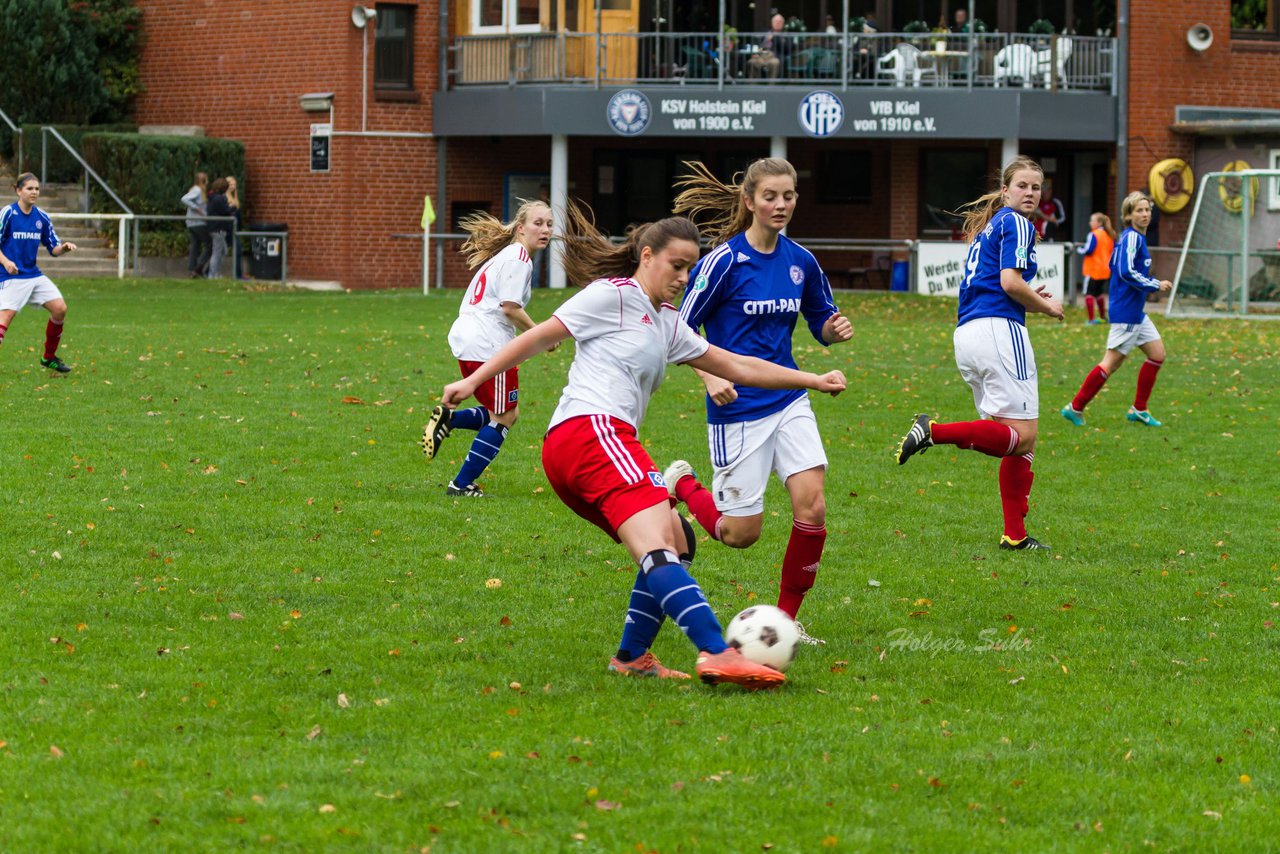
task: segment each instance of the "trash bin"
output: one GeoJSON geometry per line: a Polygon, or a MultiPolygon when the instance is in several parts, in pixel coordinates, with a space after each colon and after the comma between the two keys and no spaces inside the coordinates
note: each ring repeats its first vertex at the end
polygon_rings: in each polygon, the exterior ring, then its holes
{"type": "MultiPolygon", "coordinates": [[[[279,236],[253,236],[251,240],[251,270],[254,278],[265,280],[281,280],[283,276],[283,238],[279,236]]],[[[255,232],[287,232],[288,224],[260,222],[250,224],[248,231],[255,232]]]]}
{"type": "Polygon", "coordinates": [[[910,290],[909,278],[910,262],[904,261],[893,261],[890,291],[897,291],[906,292],[910,290]]]}

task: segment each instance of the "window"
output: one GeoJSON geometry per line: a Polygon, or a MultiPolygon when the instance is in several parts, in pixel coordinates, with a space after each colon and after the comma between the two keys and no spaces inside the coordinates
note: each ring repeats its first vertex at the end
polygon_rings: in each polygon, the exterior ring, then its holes
{"type": "Polygon", "coordinates": [[[818,175],[818,200],[825,203],[863,203],[871,201],[871,191],[872,157],[870,151],[843,151],[831,150],[820,153],[818,175]]]}
{"type": "Polygon", "coordinates": [[[472,29],[473,33],[499,32],[537,32],[541,30],[539,13],[540,9],[540,0],[472,0],[472,29]]]}
{"type": "Polygon", "coordinates": [[[1231,0],[1231,15],[1232,37],[1238,39],[1280,39],[1280,0],[1231,0]]]}
{"type": "Polygon", "coordinates": [[[414,6],[377,4],[375,35],[374,89],[409,91],[413,90],[413,24],[414,6]]]}
{"type": "Polygon", "coordinates": [[[953,212],[988,191],[988,152],[984,149],[927,149],[921,152],[919,224],[922,232],[949,232],[956,235],[962,218],[953,212]]]}

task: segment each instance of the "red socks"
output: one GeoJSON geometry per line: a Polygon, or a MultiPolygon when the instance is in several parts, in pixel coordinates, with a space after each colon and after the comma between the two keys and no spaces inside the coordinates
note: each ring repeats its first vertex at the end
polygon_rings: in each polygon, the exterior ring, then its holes
{"type": "Polygon", "coordinates": [[[1146,411],[1150,395],[1163,361],[1158,361],[1148,358],[1141,367],[1139,373],[1136,392],[1133,407],[1139,411],[1146,411]]]}
{"type": "Polygon", "coordinates": [[[1028,511],[1029,497],[1034,477],[1031,467],[1034,459],[1034,452],[1021,455],[1005,457],[1001,463],[999,473],[999,484],[1004,523],[1004,533],[1011,541],[1018,542],[1025,538],[1027,534],[1024,521],[1028,511]]]}
{"type": "Polygon", "coordinates": [[[0,324],[0,343],[3,343],[4,336],[7,331],[7,325],[0,324]]]}
{"type": "Polygon", "coordinates": [[[971,449],[995,457],[1004,457],[1013,452],[1018,443],[1018,435],[1011,427],[993,421],[979,420],[968,422],[959,422],[944,424],[936,423],[931,426],[932,441],[936,444],[951,444],[963,449],[971,449]]]}
{"type": "Polygon", "coordinates": [[[59,345],[64,325],[62,321],[55,321],[51,319],[47,322],[44,358],[47,360],[54,358],[59,345]]]}
{"type": "Polygon", "coordinates": [[[1100,365],[1096,365],[1086,377],[1071,404],[1072,408],[1078,413],[1083,412],[1085,408],[1107,381],[1108,375],[1100,365]]]}
{"type": "Polygon", "coordinates": [[[676,499],[684,502],[698,523],[716,540],[720,540],[719,527],[722,515],[716,506],[713,496],[695,477],[687,476],[679,480],[676,485],[676,499]]]}
{"type": "Polygon", "coordinates": [[[813,585],[824,548],[826,536],[825,525],[815,525],[795,520],[782,566],[778,607],[787,613],[794,619],[806,594],[813,585]]]}
{"type": "Polygon", "coordinates": [[[1088,319],[1091,323],[1095,317],[1096,298],[1092,296],[1086,296],[1085,301],[1088,319]]]}

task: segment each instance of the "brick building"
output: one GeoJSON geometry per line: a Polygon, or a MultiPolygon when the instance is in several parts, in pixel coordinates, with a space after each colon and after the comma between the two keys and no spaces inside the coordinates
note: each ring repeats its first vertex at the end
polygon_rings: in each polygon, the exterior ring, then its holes
{"type": "MultiPolygon", "coordinates": [[[[1276,0],[1251,31],[1232,30],[1233,0],[1115,0],[1113,21],[1082,0],[978,0],[977,13],[995,33],[894,35],[920,12],[949,19],[956,0],[870,2],[880,31],[858,26],[840,34],[788,32],[774,69],[758,51],[761,5],[726,0],[726,30],[686,9],[664,25],[653,0],[568,3],[564,0],[429,0],[361,6],[312,0],[140,0],[146,34],[137,120],[143,124],[191,125],[246,142],[246,198],[251,219],[289,225],[291,274],[339,280],[349,287],[413,286],[422,279],[421,241],[405,237],[418,232],[424,196],[431,195],[440,218],[433,232],[454,232],[457,217],[479,207],[503,217],[516,197],[583,198],[611,231],[665,213],[684,159],[700,159],[725,176],[754,157],[783,154],[798,167],[802,200],[789,232],[802,240],[949,238],[954,220],[946,212],[982,191],[984,183],[1014,151],[1041,158],[1071,216],[1066,237],[1082,237],[1088,210],[1115,210],[1118,189],[1145,187],[1152,164],[1179,156],[1199,171],[1238,158],[1260,167],[1280,149],[1280,50],[1276,0]],[[1070,35],[1034,34],[1031,15],[1069,22],[1070,35]],[[1188,29],[1199,22],[1213,32],[1212,44],[1200,51],[1188,43],[1188,29]]],[[[868,249],[818,252],[829,269],[865,268],[886,260],[868,249]]],[[[812,20],[840,3],[794,0],[777,7],[812,20]]],[[[439,247],[446,285],[467,281],[455,253],[439,247]]],[[[1162,243],[1179,238],[1186,214],[1166,217],[1162,243]]]]}

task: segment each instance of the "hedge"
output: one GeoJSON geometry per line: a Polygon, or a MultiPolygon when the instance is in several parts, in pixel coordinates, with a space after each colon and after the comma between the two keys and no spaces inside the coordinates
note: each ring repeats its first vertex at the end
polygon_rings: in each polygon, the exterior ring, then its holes
{"type": "MultiPolygon", "coordinates": [[[[196,171],[205,171],[210,177],[210,183],[217,176],[236,176],[242,205],[246,197],[244,174],[244,146],[240,141],[202,137],[148,135],[132,133],[92,133],[84,135],[84,152],[86,159],[116,193],[138,214],[183,214],[185,210],[180,200],[192,185],[196,171]]],[[[113,210],[115,204],[94,184],[92,188],[94,210],[113,210]]],[[[183,223],[175,221],[172,228],[181,229],[183,223]]]]}
{"type": "MultiPolygon", "coordinates": [[[[79,164],[56,139],[49,137],[47,144],[49,160],[43,179],[49,182],[70,183],[82,180],[84,172],[79,164]]],[[[97,125],[49,125],[59,132],[70,145],[84,156],[83,138],[88,134],[98,132],[135,133],[138,125],[131,123],[117,123],[97,125]]],[[[41,176],[41,153],[42,133],[40,124],[23,124],[24,169],[41,176]]]]}

